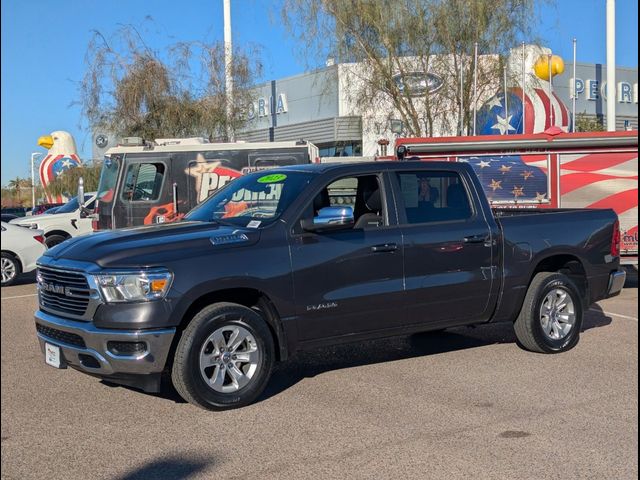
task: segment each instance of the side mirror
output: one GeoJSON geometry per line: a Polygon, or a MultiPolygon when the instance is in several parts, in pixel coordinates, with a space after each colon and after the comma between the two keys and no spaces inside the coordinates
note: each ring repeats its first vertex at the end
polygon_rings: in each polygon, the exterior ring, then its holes
{"type": "Polygon", "coordinates": [[[319,210],[318,215],[311,220],[307,219],[302,221],[302,228],[307,231],[316,232],[335,230],[350,228],[354,227],[354,216],[352,207],[348,206],[342,207],[332,206],[334,207],[326,207],[319,210]]]}

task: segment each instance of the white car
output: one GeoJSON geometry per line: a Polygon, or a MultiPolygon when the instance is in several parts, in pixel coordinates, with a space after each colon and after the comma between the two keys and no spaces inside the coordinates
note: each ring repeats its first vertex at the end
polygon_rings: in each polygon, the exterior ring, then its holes
{"type": "Polygon", "coordinates": [[[37,259],[45,252],[46,248],[44,241],[43,231],[26,228],[1,222],[1,285],[4,286],[12,285],[21,273],[26,273],[35,270],[37,259]]]}
{"type": "Polygon", "coordinates": [[[76,197],[72,198],[69,202],[59,208],[54,215],[48,214],[44,214],[14,219],[10,223],[14,225],[19,225],[33,229],[42,230],[44,234],[46,247],[50,248],[72,237],[93,232],[92,221],[87,215],[93,211],[97,194],[96,192],[89,192],[84,194],[84,203],[81,209],[78,205],[78,201],[76,197]]]}

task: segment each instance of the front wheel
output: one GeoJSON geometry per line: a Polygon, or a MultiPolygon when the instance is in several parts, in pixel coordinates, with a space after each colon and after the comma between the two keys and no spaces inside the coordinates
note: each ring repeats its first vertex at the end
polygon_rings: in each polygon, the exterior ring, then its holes
{"type": "Polygon", "coordinates": [[[172,381],[178,393],[187,401],[202,408],[212,410],[221,410],[240,407],[250,404],[262,393],[270,378],[275,356],[274,342],[270,330],[260,315],[247,307],[230,303],[217,303],[204,308],[191,321],[182,334],[176,350],[172,371],[172,381]]]}
{"type": "Polygon", "coordinates": [[[578,289],[572,281],[565,275],[557,273],[541,272],[534,277],[529,287],[520,313],[514,324],[516,336],[523,347],[531,351],[542,353],[557,353],[569,350],[578,343],[583,317],[582,300],[578,289]]]}

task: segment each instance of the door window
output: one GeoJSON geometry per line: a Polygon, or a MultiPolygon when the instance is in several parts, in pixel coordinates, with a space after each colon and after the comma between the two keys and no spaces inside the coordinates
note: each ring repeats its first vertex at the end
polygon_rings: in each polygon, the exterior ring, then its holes
{"type": "Polygon", "coordinates": [[[348,177],[333,181],[325,187],[317,194],[312,203],[312,207],[307,212],[308,217],[317,216],[320,209],[332,206],[351,207],[354,214],[354,229],[374,228],[387,225],[383,202],[383,197],[379,179],[377,175],[365,175],[356,177],[348,177]]]}
{"type": "Polygon", "coordinates": [[[471,217],[472,210],[467,191],[459,175],[454,172],[447,172],[419,171],[417,172],[398,172],[397,176],[406,215],[406,223],[411,224],[464,220],[471,217]]]}
{"type": "Polygon", "coordinates": [[[165,170],[164,164],[160,163],[136,163],[129,166],[125,179],[125,183],[122,196],[124,200],[131,201],[156,201],[160,196],[165,170]]]}

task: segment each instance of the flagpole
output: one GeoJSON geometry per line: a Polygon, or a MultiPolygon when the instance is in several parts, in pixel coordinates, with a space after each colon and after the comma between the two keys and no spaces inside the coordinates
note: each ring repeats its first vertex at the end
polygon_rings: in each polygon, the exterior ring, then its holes
{"type": "Polygon", "coordinates": [[[576,121],[576,103],[577,99],[576,84],[576,61],[577,43],[577,39],[573,37],[573,67],[572,104],[572,127],[571,131],[575,133],[576,121]]]}
{"type": "Polygon", "coordinates": [[[477,73],[478,51],[478,42],[474,42],[474,62],[473,85],[473,134],[475,137],[476,133],[477,108],[477,73]]]}
{"type": "MultiPolygon", "coordinates": [[[[505,115],[505,120],[507,120],[507,125],[509,125],[508,118],[509,118],[507,90],[507,66],[505,65],[503,69],[504,83],[504,93],[505,115]]],[[[507,127],[506,133],[507,135],[509,134],[509,130],[507,127]]]]}
{"type": "Polygon", "coordinates": [[[549,74],[548,81],[549,83],[548,88],[549,104],[550,122],[550,126],[553,127],[554,125],[554,114],[553,103],[551,99],[552,97],[552,54],[548,54],[548,76],[549,74]]]}
{"type": "Polygon", "coordinates": [[[463,54],[461,54],[460,61],[460,135],[463,136],[465,135],[464,130],[464,103],[463,96],[464,92],[463,75],[463,54]]]}
{"type": "Polygon", "coordinates": [[[525,96],[526,82],[525,53],[525,43],[523,40],[522,45],[522,63],[521,67],[522,79],[522,134],[526,134],[526,105],[525,96]]]}

